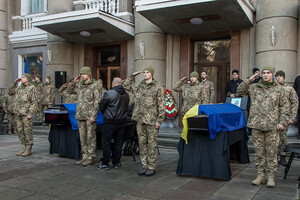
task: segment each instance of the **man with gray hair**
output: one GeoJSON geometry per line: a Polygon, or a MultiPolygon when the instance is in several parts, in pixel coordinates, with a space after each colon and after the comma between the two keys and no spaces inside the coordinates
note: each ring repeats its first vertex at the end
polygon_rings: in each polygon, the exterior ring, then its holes
{"type": "Polygon", "coordinates": [[[104,121],[103,133],[102,137],[103,159],[101,165],[97,166],[97,168],[104,169],[108,169],[109,167],[110,156],[111,144],[111,140],[114,139],[112,157],[113,168],[119,168],[120,159],[122,154],[122,145],[123,133],[125,125],[129,100],[129,96],[126,92],[122,85],[122,81],[119,77],[115,77],[112,82],[112,87],[110,91],[105,92],[103,99],[99,102],[99,109],[103,115],[104,121]]]}

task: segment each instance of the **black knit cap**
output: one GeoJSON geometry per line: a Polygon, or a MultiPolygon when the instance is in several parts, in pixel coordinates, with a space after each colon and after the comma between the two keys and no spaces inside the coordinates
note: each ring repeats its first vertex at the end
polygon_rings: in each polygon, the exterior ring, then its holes
{"type": "Polygon", "coordinates": [[[276,72],[276,77],[279,76],[281,76],[285,78],[285,72],[281,70],[280,70],[276,72]]]}
{"type": "Polygon", "coordinates": [[[239,74],[239,71],[235,69],[235,70],[232,71],[232,74],[235,73],[239,74]]]}
{"type": "Polygon", "coordinates": [[[256,71],[261,71],[257,68],[253,68],[253,73],[254,75],[256,71]]]}

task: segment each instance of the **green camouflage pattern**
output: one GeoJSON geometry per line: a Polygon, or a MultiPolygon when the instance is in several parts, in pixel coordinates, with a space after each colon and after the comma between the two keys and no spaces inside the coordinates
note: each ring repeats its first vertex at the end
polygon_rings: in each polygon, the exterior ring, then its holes
{"type": "Polygon", "coordinates": [[[286,152],[284,152],[284,150],[287,144],[287,135],[288,129],[286,128],[283,130],[279,130],[279,139],[278,154],[281,156],[286,156],[286,152]]]}
{"type": "Polygon", "coordinates": [[[137,126],[137,131],[139,142],[139,149],[140,157],[143,168],[150,169],[155,169],[157,164],[157,137],[158,129],[156,129],[155,125],[150,125],[143,123],[139,123],[138,121],[137,126]]]}
{"type": "Polygon", "coordinates": [[[32,117],[31,119],[27,119],[27,116],[22,115],[18,115],[17,117],[16,115],[16,122],[19,139],[21,144],[27,146],[32,146],[34,142],[33,140],[32,123],[32,117]]]}
{"type": "Polygon", "coordinates": [[[205,87],[208,93],[209,99],[209,104],[213,104],[216,103],[215,94],[214,83],[212,81],[206,80],[207,81],[202,81],[201,80],[200,85],[205,87]]]}
{"type": "Polygon", "coordinates": [[[3,123],[3,122],[5,115],[3,103],[5,100],[5,95],[1,94],[0,97],[0,124],[3,123]]]}
{"type": "Polygon", "coordinates": [[[28,84],[28,85],[21,84],[21,85],[17,87],[17,85],[13,82],[10,87],[9,90],[10,93],[14,93],[16,94],[15,98],[14,109],[14,113],[18,116],[25,116],[29,115],[33,116],[33,114],[36,109],[37,99],[37,95],[35,87],[29,83],[28,84]]]}
{"type": "Polygon", "coordinates": [[[136,76],[132,75],[126,79],[123,84],[124,88],[125,88],[126,92],[131,93],[132,99],[131,99],[135,104],[132,119],[140,123],[143,123],[149,125],[155,125],[157,121],[160,125],[163,121],[165,116],[165,105],[163,89],[162,88],[157,81],[153,79],[151,83],[146,84],[145,80],[141,81],[139,85],[135,87],[135,77],[136,76]]]}
{"type": "MultiPolygon", "coordinates": [[[[59,89],[59,95],[63,97],[63,103],[77,103],[78,98],[78,94],[74,92],[75,93],[69,93],[68,91],[68,87],[70,86],[66,87],[61,86],[59,89]]],[[[75,83],[74,86],[75,87],[76,87],[75,83]]],[[[78,89],[74,90],[77,91],[77,90],[78,89]]]]}
{"type": "Polygon", "coordinates": [[[255,163],[258,174],[265,175],[266,172],[268,177],[274,177],[277,171],[277,154],[279,142],[279,135],[278,131],[274,130],[275,131],[261,131],[256,129],[252,129],[252,137],[255,150],[255,163]]]}
{"type": "Polygon", "coordinates": [[[4,97],[4,99],[2,105],[5,111],[6,109],[7,113],[14,113],[14,106],[15,98],[15,94],[9,95],[11,94],[6,94],[4,97]]]}
{"type": "Polygon", "coordinates": [[[104,88],[102,88],[98,87],[99,95],[99,100],[102,100],[106,91],[108,91],[104,88]]]}
{"type": "Polygon", "coordinates": [[[16,128],[15,118],[15,114],[11,113],[6,113],[8,124],[8,131],[11,132],[12,132],[12,129],[16,129],[15,126],[16,128]]]}
{"type": "Polygon", "coordinates": [[[299,102],[297,94],[294,88],[286,83],[287,82],[285,82],[281,84],[285,90],[288,98],[289,112],[289,120],[294,120],[296,119],[298,110],[299,102]]]}
{"type": "Polygon", "coordinates": [[[37,97],[36,99],[38,104],[42,104],[42,103],[44,96],[44,84],[41,82],[32,81],[32,85],[35,87],[36,91],[36,97],[37,97]]]}
{"type": "Polygon", "coordinates": [[[48,81],[50,82],[44,84],[44,96],[42,104],[47,106],[51,104],[54,104],[55,98],[55,88],[51,81],[48,81]]]}
{"type": "Polygon", "coordinates": [[[78,120],[78,124],[80,139],[81,148],[82,152],[82,158],[85,159],[92,159],[96,157],[96,123],[91,124],[89,121],[90,120],[78,120]]]}
{"type": "Polygon", "coordinates": [[[176,92],[182,92],[183,102],[182,108],[181,110],[181,114],[183,114],[183,115],[190,110],[193,106],[201,104],[210,104],[208,90],[197,81],[198,82],[192,83],[193,82],[185,84],[184,81],[180,80],[179,80],[173,89],[176,92]]]}
{"type": "Polygon", "coordinates": [[[247,79],[239,85],[237,89],[237,93],[242,96],[249,95],[251,99],[250,109],[248,121],[248,127],[262,131],[275,131],[278,124],[280,124],[287,128],[289,106],[287,96],[285,95],[285,91],[283,87],[275,82],[268,84],[264,84],[261,79],[257,84],[251,84],[250,79],[247,79]]]}
{"type": "MultiPolygon", "coordinates": [[[[97,82],[92,79],[87,83],[83,81],[80,82],[78,88],[79,89],[78,94],[78,101],[76,109],[75,118],[79,120],[89,120],[90,117],[96,118],[99,111],[99,101],[100,103],[99,94],[99,89],[98,91],[99,86],[98,86],[97,82]]],[[[75,86],[73,87],[74,83],[70,83],[69,86],[72,86],[75,90],[75,86]]],[[[71,91],[71,93],[75,92],[76,91],[71,91]]]]}

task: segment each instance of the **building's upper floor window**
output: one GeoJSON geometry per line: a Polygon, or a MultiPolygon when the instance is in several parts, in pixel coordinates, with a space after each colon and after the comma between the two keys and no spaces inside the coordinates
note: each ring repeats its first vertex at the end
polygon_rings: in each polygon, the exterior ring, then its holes
{"type": "Polygon", "coordinates": [[[47,12],[47,0],[21,0],[21,16],[29,15],[31,14],[42,13],[47,12]]]}

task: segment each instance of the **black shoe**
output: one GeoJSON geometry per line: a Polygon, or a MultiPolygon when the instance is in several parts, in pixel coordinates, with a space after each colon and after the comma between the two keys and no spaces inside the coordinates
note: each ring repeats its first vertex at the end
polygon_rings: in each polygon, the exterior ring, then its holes
{"type": "Polygon", "coordinates": [[[279,162],[282,166],[286,166],[287,164],[286,160],[286,156],[280,156],[280,158],[279,162]]]}
{"type": "Polygon", "coordinates": [[[119,164],[113,164],[113,168],[116,169],[118,169],[119,168],[119,164]]]}
{"type": "Polygon", "coordinates": [[[142,168],[138,173],[139,176],[145,175],[145,174],[147,170],[147,168],[142,168]]]}
{"type": "Polygon", "coordinates": [[[109,169],[109,166],[107,165],[99,165],[97,166],[96,167],[96,168],[101,169],[109,169]]]}
{"type": "Polygon", "coordinates": [[[153,169],[148,169],[145,174],[145,176],[151,176],[155,174],[155,170],[153,169]]]}

